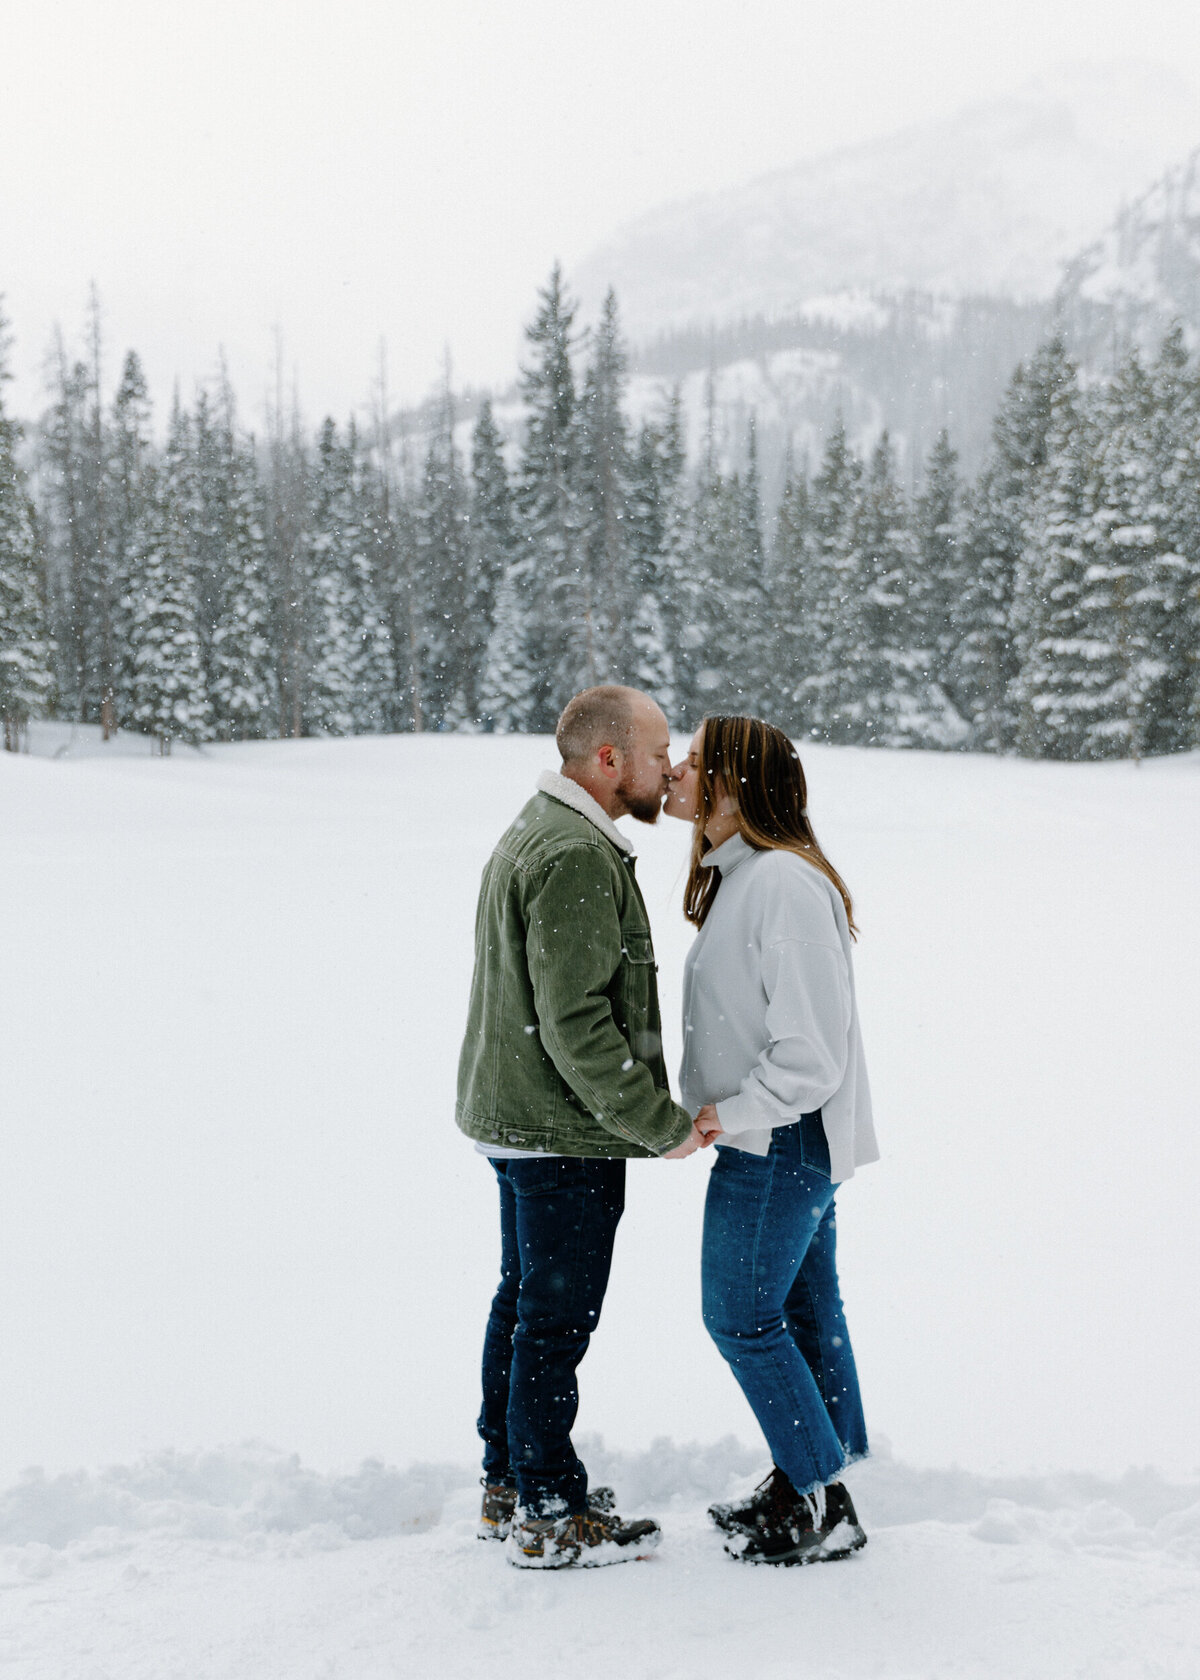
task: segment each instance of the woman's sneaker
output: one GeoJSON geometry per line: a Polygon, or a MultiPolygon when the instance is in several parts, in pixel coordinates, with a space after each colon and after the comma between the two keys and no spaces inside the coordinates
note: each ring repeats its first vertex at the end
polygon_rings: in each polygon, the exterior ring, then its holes
{"type": "Polygon", "coordinates": [[[866,1545],[867,1537],[858,1522],[851,1497],[842,1484],[836,1483],[796,1498],[789,1509],[758,1520],[754,1529],[742,1528],[732,1532],[724,1545],[727,1553],[739,1561],[756,1564],[799,1565],[845,1558],[866,1545]]]}
{"type": "MultiPolygon", "coordinates": [[[[480,1539],[503,1541],[507,1538],[511,1529],[517,1498],[517,1490],[513,1484],[493,1484],[482,1478],[483,1492],[480,1517],[477,1527],[477,1535],[480,1539]]],[[[611,1512],[615,1505],[615,1492],[610,1486],[601,1486],[588,1490],[588,1509],[601,1513],[611,1512]]]]}
{"type": "Polygon", "coordinates": [[[508,1562],[523,1568],[594,1567],[649,1557],[658,1546],[662,1534],[659,1525],[648,1518],[625,1522],[610,1509],[602,1512],[590,1503],[587,1512],[548,1520],[515,1515],[507,1543],[508,1562]]]}
{"type": "Polygon", "coordinates": [[[759,1484],[748,1498],[729,1503],[714,1503],[708,1507],[708,1515],[717,1527],[728,1533],[746,1532],[754,1534],[762,1523],[769,1523],[791,1512],[798,1498],[790,1481],[782,1470],[775,1466],[767,1478],[759,1484]]]}

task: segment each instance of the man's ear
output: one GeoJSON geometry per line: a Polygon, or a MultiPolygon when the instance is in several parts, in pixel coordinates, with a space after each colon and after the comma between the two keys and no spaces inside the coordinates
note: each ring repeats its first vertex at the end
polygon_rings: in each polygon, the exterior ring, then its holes
{"type": "Polygon", "coordinates": [[[597,761],[603,774],[619,778],[621,770],[621,756],[619,750],[612,745],[604,744],[597,751],[597,761]]]}

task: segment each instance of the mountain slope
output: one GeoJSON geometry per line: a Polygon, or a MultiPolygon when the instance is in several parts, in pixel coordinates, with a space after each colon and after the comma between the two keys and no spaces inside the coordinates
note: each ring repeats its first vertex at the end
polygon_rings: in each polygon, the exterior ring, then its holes
{"type": "Polygon", "coordinates": [[[581,265],[576,280],[591,304],[609,283],[615,286],[634,340],[691,324],[795,310],[814,296],[850,288],[1040,298],[1051,296],[1065,261],[1100,233],[1118,205],[1200,140],[1200,112],[1195,93],[1170,71],[1150,65],[1067,66],[1005,98],[971,106],[954,116],[798,164],[731,190],[652,211],[621,230],[581,265]]]}
{"type": "Polygon", "coordinates": [[[1108,229],[1070,265],[1056,300],[1058,312],[1076,347],[1085,355],[1120,341],[1132,341],[1150,349],[1175,319],[1182,321],[1193,345],[1200,337],[1200,146],[1183,163],[1167,171],[1146,193],[1119,213],[1108,229]]]}

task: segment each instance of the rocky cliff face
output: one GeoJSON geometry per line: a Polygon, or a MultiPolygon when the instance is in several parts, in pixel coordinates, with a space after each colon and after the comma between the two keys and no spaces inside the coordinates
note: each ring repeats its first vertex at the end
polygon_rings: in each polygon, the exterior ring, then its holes
{"type": "Polygon", "coordinates": [[[1148,190],[1119,212],[1109,228],[1070,264],[1056,299],[1056,311],[1074,347],[1088,361],[1103,361],[1112,348],[1131,341],[1150,351],[1176,319],[1182,323],[1190,346],[1200,343],[1200,146],[1179,165],[1170,169],[1148,190]]]}

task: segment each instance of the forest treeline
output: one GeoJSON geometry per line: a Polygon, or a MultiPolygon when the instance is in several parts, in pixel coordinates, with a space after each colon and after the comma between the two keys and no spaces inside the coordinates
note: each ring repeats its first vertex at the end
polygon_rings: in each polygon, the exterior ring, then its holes
{"type": "Polygon", "coordinates": [[[28,439],[0,405],[0,709],[11,748],[32,716],[48,714],[185,742],[423,730],[546,731],[577,688],[614,679],[651,690],[681,729],[711,711],[760,711],[803,740],[1093,759],[1174,752],[1200,745],[1200,371],[1176,329],[1149,361],[1131,351],[1105,382],[1085,384],[1058,338],[1016,368],[994,420],[989,454],[976,480],[965,483],[949,436],[936,439],[914,492],[904,490],[887,435],[862,460],[838,423],[817,462],[790,461],[778,506],[763,509],[752,421],[739,472],[724,465],[712,417],[689,457],[679,396],[635,427],[625,409],[626,358],[613,297],[586,335],[556,269],[528,327],[521,436],[505,438],[487,401],[460,450],[449,380],[416,464],[397,455],[384,410],[369,435],[327,419],[314,437],[278,405],[259,440],[241,428],[228,379],[173,408],[159,444],[139,357],[128,354],[112,401],[103,400],[98,310],[87,355],[56,358],[48,409],[28,439]]]}

